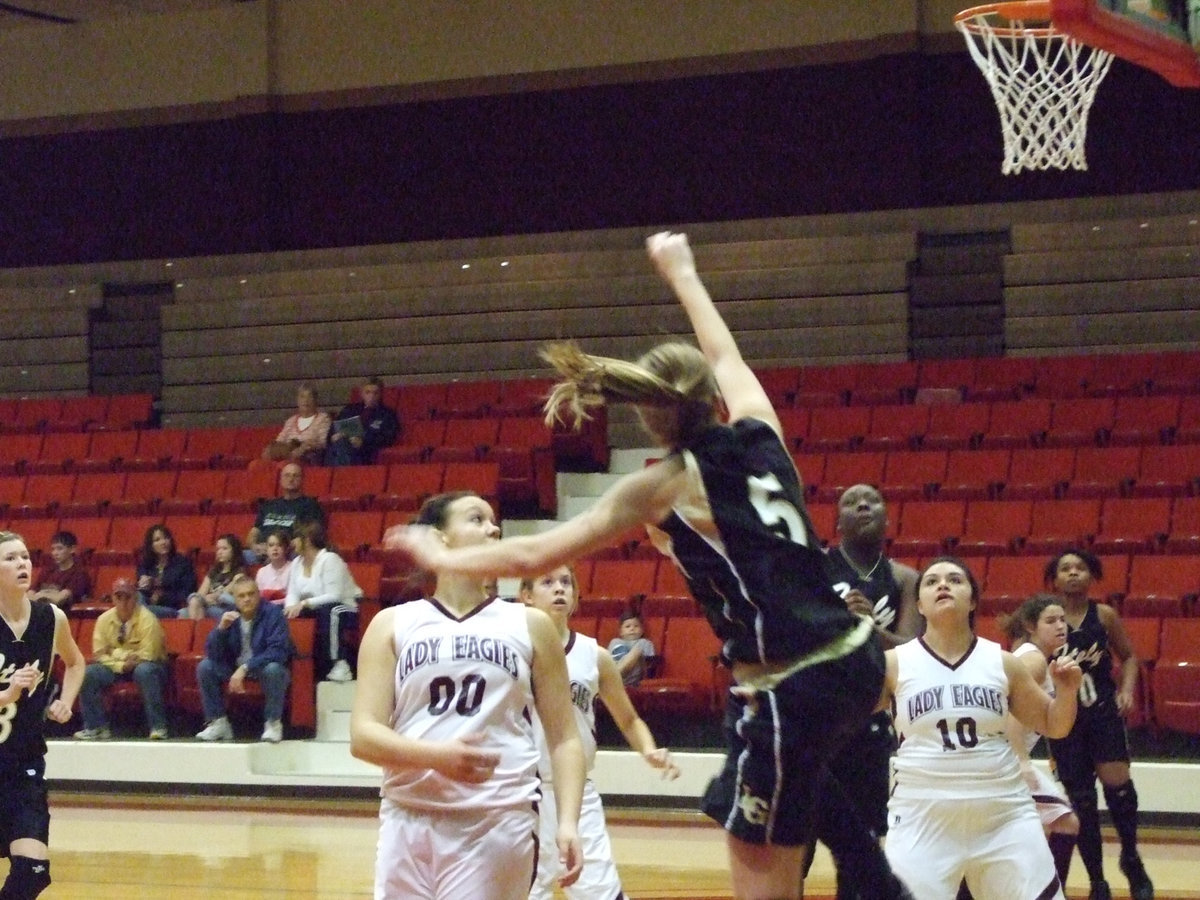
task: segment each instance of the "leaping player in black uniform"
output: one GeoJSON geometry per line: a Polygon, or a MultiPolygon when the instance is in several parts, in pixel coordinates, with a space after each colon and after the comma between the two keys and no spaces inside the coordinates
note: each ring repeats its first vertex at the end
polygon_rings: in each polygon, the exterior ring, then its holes
{"type": "MultiPolygon", "coordinates": [[[[782,440],[778,417],[699,278],[686,236],[662,232],[647,239],[649,256],[686,310],[701,350],[687,343],[661,343],[636,362],[587,355],[571,344],[549,347],[544,355],[563,377],[547,403],[548,419],[557,421],[564,406],[578,417],[606,401],[635,402],[644,426],[668,455],[659,462],[622,478],[587,511],[541,534],[470,547],[448,548],[433,531],[394,529],[384,538],[388,545],[406,549],[424,569],[481,576],[534,576],[613,542],[632,528],[645,524],[655,545],[675,561],[723,646],[736,683],[726,707],[728,754],[723,770],[706,791],[702,808],[726,829],[735,896],[739,898],[800,898],[805,851],[821,804],[846,805],[837,783],[828,777],[828,763],[869,720],[883,683],[883,660],[872,620],[855,615],[832,589],[828,562],[806,514],[796,468],[782,440]],[[721,422],[722,400],[730,422],[721,422]]],[[[865,827],[859,835],[852,862],[875,900],[908,896],[865,827]]]]}
{"type": "Polygon", "coordinates": [[[0,900],[33,900],[51,883],[48,854],[49,812],[44,778],[46,745],[42,725],[47,717],[61,723],[68,721],[83,678],[86,661],[72,638],[65,614],[54,604],[32,601],[27,597],[31,584],[32,567],[28,549],[19,534],[0,530],[0,856],[10,857],[9,873],[0,890],[0,900]],[[51,700],[51,667],[56,653],[67,664],[60,697],[51,700]]]}

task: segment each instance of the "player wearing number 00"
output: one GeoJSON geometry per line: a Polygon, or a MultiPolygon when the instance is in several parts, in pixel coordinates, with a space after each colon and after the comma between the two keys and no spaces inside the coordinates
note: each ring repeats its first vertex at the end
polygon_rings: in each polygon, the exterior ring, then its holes
{"type": "MultiPolygon", "coordinates": [[[[557,846],[564,885],[578,878],[582,862],[577,828],[585,775],[581,741],[575,722],[563,646],[556,629],[545,612],[494,598],[484,578],[440,573],[432,596],[383,610],[372,619],[359,650],[359,671],[351,719],[351,753],[384,769],[375,883],[376,899],[485,897],[489,900],[526,900],[533,880],[538,840],[539,756],[532,720],[534,711],[542,724],[551,761],[558,824],[557,846]]],[[[494,543],[500,534],[490,505],[472,492],[453,492],[427,499],[417,518],[448,549],[494,543]]]]}
{"type": "MultiPolygon", "coordinates": [[[[618,540],[643,524],[657,547],[675,561],[723,645],[737,685],[729,697],[726,717],[729,746],[726,764],[705,794],[703,809],[725,828],[736,897],[799,898],[801,868],[818,804],[845,802],[827,776],[827,763],[872,712],[883,682],[883,659],[869,620],[854,615],[831,588],[827,562],[804,510],[799,480],[769,400],[699,278],[686,236],[661,232],[646,241],[651,260],[683,305],[701,349],[687,343],[662,343],[634,362],[588,355],[572,344],[550,346],[543,355],[562,377],[547,402],[547,420],[586,416],[588,408],[616,400],[635,404],[645,428],[666,454],[663,460],[620,479],[589,510],[539,535],[451,548],[433,531],[390,529],[384,543],[407,550],[424,568],[478,578],[510,575],[533,577],[618,540]]],[[[864,827],[854,863],[874,879],[871,896],[879,900],[907,896],[864,827]]]]}
{"type": "Polygon", "coordinates": [[[50,602],[32,602],[28,596],[31,587],[32,567],[28,550],[20,535],[0,530],[0,857],[10,858],[8,875],[0,888],[0,899],[33,900],[51,883],[48,854],[49,814],[44,780],[46,745],[42,729],[47,718],[60,723],[68,721],[83,679],[86,661],[72,638],[65,612],[50,602]],[[51,677],[52,662],[57,654],[65,664],[61,696],[55,699],[51,677]]]}
{"type": "Polygon", "coordinates": [[[1023,779],[1019,760],[1008,738],[1005,714],[1010,713],[1027,728],[1057,738],[1069,732],[1076,716],[1076,692],[1083,675],[1074,660],[1057,658],[1048,666],[1057,694],[1052,698],[1037,684],[1026,665],[995,643],[975,636],[973,627],[979,587],[964,562],[945,556],[930,563],[918,579],[918,610],[927,623],[923,636],[888,651],[884,703],[891,701],[900,744],[894,761],[895,785],[889,804],[889,832],[885,853],[898,874],[920,900],[953,900],[964,878],[973,896],[999,900],[1049,900],[1064,896],[1032,796],[1023,779]]]}

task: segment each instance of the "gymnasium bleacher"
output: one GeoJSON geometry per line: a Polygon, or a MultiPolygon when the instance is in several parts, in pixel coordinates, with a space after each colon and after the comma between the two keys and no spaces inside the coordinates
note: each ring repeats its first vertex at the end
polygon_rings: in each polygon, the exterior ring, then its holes
{"type": "MultiPolygon", "coordinates": [[[[1159,676],[1160,635],[1200,615],[1200,357],[1193,295],[1200,272],[1195,218],[1185,214],[1143,215],[1133,201],[1102,218],[1086,216],[1087,203],[1007,207],[1010,248],[1000,256],[1005,354],[914,359],[909,294],[927,212],[693,227],[699,265],[780,413],[820,534],[832,536],[836,498],[849,483],[877,482],[889,500],[891,553],[915,564],[947,550],[968,557],[983,586],[983,627],[1041,584],[1040,564],[1066,543],[1090,546],[1105,560],[1104,592],[1133,624],[1147,674],[1139,715],[1146,724],[1184,723],[1197,698],[1176,698],[1179,674],[1159,676]]],[[[425,496],[463,486],[495,500],[505,518],[554,516],[557,480],[569,471],[605,471],[611,446],[631,446],[634,425],[619,407],[577,432],[543,425],[538,408],[549,384],[535,357],[541,343],[569,335],[599,353],[634,355],[655,339],[687,332],[681,313],[645,264],[640,232],[615,231],[303,252],[281,259],[236,257],[184,260],[173,266],[174,302],[162,308],[162,395],[87,396],[77,364],[29,369],[28,337],[38,334],[38,351],[75,359],[87,325],[76,313],[104,303],[99,280],[156,272],[155,261],[72,268],[49,284],[2,287],[30,319],[24,333],[0,338],[12,364],[0,365],[0,390],[21,395],[0,400],[0,519],[42,548],[57,527],[77,531],[89,566],[129,566],[147,525],[165,519],[202,567],[217,533],[245,533],[257,500],[274,492],[274,471],[255,463],[300,380],[315,381],[329,406],[340,406],[365,374],[392,373],[384,396],[405,422],[401,440],[372,466],[350,471],[309,468],[305,484],[330,510],[331,535],[369,591],[367,613],[419,591],[410,572],[378,547],[384,529],[409,519],[425,496]]],[[[723,686],[714,647],[673,569],[635,541],[579,565],[584,597],[579,627],[604,637],[620,607],[640,605],[665,650],[663,667],[635,698],[646,709],[712,714],[723,686]],[[617,577],[597,578],[617,558],[634,564],[617,577]]],[[[938,227],[995,225],[996,210],[946,212],[938,227]]]]}

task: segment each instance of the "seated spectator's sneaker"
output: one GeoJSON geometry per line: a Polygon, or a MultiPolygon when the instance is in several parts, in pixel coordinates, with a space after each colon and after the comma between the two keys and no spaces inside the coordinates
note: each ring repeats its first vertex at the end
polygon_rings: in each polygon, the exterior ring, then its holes
{"type": "Polygon", "coordinates": [[[1142,861],[1138,855],[1134,854],[1122,854],[1119,861],[1119,868],[1129,881],[1132,900],[1154,900],[1154,892],[1153,885],[1146,872],[1142,861]]]}
{"type": "Polygon", "coordinates": [[[354,680],[354,676],[348,664],[345,660],[337,660],[326,677],[326,680],[336,682],[349,682],[354,680]]]}
{"type": "Polygon", "coordinates": [[[161,741],[169,738],[169,733],[167,729],[163,728],[159,728],[153,729],[149,732],[149,739],[153,741],[161,741]]]}
{"type": "Polygon", "coordinates": [[[1093,882],[1089,894],[1089,900],[1112,900],[1112,896],[1111,891],[1106,881],[1101,881],[1097,882],[1093,882]]]}
{"type": "Polygon", "coordinates": [[[228,719],[225,716],[211,722],[201,731],[196,736],[199,740],[208,742],[223,741],[232,741],[234,737],[232,729],[228,719]]]}
{"type": "Polygon", "coordinates": [[[74,733],[74,739],[85,741],[97,741],[110,740],[112,736],[111,731],[108,727],[101,727],[97,728],[85,728],[74,733]]]}
{"type": "Polygon", "coordinates": [[[271,720],[266,722],[261,737],[262,741],[273,743],[279,743],[283,737],[283,726],[281,720],[271,720]]]}

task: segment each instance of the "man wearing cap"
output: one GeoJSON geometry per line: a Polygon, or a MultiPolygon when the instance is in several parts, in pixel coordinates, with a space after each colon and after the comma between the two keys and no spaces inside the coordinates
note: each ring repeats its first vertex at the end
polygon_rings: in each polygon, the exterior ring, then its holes
{"type": "Polygon", "coordinates": [[[141,692],[150,740],[162,740],[169,736],[164,697],[168,674],[164,631],[157,617],[139,601],[137,592],[130,578],[117,578],[110,591],[114,605],[97,619],[93,633],[92,662],[87,665],[80,697],[84,728],[74,734],[79,740],[107,740],[111,734],[103,702],[104,692],[118,680],[133,680],[141,692]]]}
{"type": "Polygon", "coordinates": [[[225,612],[206,640],[205,657],[198,665],[197,677],[201,691],[206,727],[196,735],[199,740],[208,742],[233,740],[234,734],[226,712],[222,686],[227,682],[230,693],[244,693],[246,679],[260,682],[264,697],[264,728],[261,739],[273,743],[281,742],[283,734],[282,716],[290,677],[289,667],[292,649],[289,627],[281,606],[262,602],[257,583],[247,575],[237,575],[229,585],[237,610],[225,612]]]}

